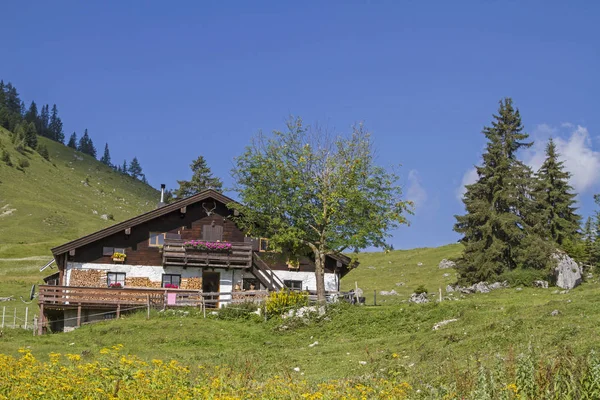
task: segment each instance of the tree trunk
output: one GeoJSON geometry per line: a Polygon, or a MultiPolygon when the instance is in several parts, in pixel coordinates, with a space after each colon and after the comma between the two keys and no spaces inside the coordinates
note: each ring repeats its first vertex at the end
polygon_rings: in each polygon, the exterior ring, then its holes
{"type": "Polygon", "coordinates": [[[326,302],[324,275],[325,257],[327,256],[321,251],[315,248],[314,252],[315,258],[315,270],[317,293],[317,300],[319,304],[325,304],[326,302]]]}

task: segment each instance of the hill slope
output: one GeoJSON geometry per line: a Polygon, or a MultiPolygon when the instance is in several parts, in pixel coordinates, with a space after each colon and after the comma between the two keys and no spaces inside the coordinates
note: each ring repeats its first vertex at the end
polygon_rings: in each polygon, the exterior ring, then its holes
{"type": "Polygon", "coordinates": [[[49,248],[102,228],[154,208],[158,199],[158,192],[148,185],[127,176],[121,175],[91,157],[40,136],[38,141],[48,147],[51,161],[44,160],[37,152],[29,151],[24,154],[18,153],[10,141],[9,132],[0,127],[0,147],[6,149],[11,156],[13,168],[0,161],[0,258],[25,257],[49,254],[49,248]],[[24,168],[17,168],[23,160],[30,164],[24,168]],[[115,220],[107,220],[100,218],[104,214],[115,220]]]}

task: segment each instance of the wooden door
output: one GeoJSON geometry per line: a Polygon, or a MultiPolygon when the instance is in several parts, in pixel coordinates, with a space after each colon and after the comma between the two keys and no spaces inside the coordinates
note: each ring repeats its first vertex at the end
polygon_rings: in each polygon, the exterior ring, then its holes
{"type": "MultiPolygon", "coordinates": [[[[205,294],[210,292],[217,293],[220,291],[220,273],[211,271],[203,271],[202,278],[202,289],[205,294]]],[[[209,301],[206,305],[207,308],[218,308],[219,304],[218,303],[219,295],[212,295],[210,296],[205,296],[204,299],[209,301]]]]}

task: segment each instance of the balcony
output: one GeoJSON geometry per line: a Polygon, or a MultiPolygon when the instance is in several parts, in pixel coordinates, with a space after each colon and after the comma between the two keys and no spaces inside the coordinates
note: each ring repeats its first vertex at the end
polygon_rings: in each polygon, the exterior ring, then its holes
{"type": "Polygon", "coordinates": [[[215,251],[203,251],[186,248],[182,239],[165,239],[163,247],[163,266],[197,267],[224,268],[250,268],[252,264],[252,245],[249,243],[231,242],[231,250],[225,252],[215,251]]]}

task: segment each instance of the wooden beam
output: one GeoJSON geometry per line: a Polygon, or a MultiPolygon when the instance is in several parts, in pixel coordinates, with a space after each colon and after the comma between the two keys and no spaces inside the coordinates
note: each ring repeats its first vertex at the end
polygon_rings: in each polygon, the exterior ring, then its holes
{"type": "Polygon", "coordinates": [[[45,322],[44,307],[44,303],[40,304],[40,316],[38,324],[38,335],[42,335],[43,333],[43,326],[45,322]]]}
{"type": "Polygon", "coordinates": [[[75,249],[73,249],[69,251],[69,255],[72,256],[76,255],[75,254],[75,249]]]}
{"type": "Polygon", "coordinates": [[[130,235],[131,233],[131,228],[129,227],[127,228],[126,228],[124,232],[125,232],[125,235],[130,235]]]}
{"type": "Polygon", "coordinates": [[[181,214],[185,214],[187,211],[187,206],[182,207],[180,208],[180,212],[181,214]]]}

